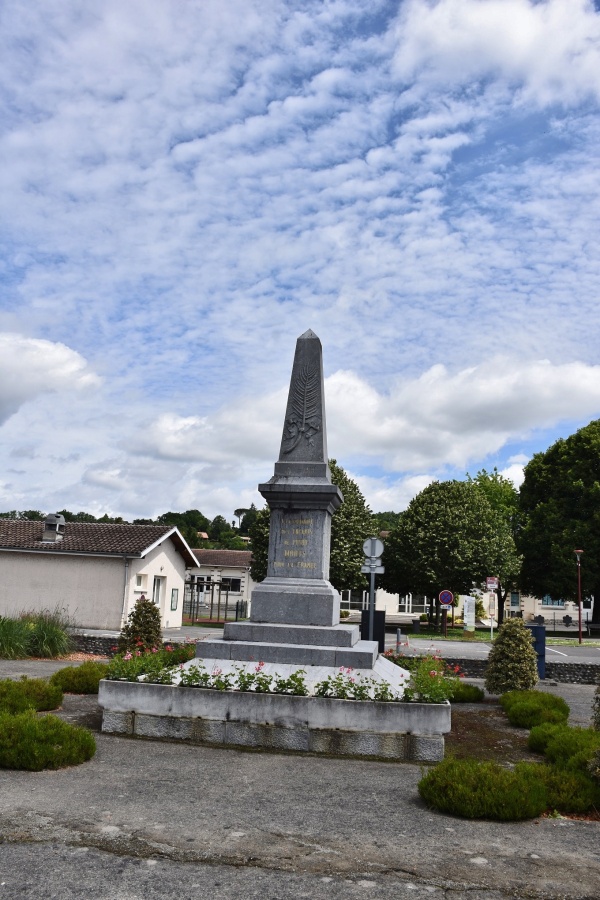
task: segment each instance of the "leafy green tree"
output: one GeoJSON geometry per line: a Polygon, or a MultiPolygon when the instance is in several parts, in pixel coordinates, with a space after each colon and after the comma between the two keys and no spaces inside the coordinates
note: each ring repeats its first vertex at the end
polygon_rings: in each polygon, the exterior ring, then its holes
{"type": "Polygon", "coordinates": [[[211,523],[198,509],[192,509],[182,513],[172,512],[171,511],[160,515],[157,519],[155,524],[162,525],[176,526],[190,547],[197,547],[199,542],[198,533],[199,531],[207,532],[211,523]]]}
{"type": "Polygon", "coordinates": [[[373,534],[376,536],[382,531],[392,531],[397,525],[402,514],[391,511],[372,513],[373,534]]]}
{"type": "Polygon", "coordinates": [[[241,520],[239,530],[241,535],[249,535],[250,529],[253,525],[258,515],[258,511],[254,503],[252,503],[250,508],[245,512],[241,520]]]}
{"type": "Polygon", "coordinates": [[[13,510],[8,512],[0,513],[0,518],[17,519],[37,521],[45,519],[45,514],[38,510],[21,510],[23,511],[13,510]]]}
{"type": "Polygon", "coordinates": [[[261,510],[257,510],[253,521],[249,527],[249,534],[251,542],[252,552],[252,557],[250,573],[253,580],[257,582],[263,581],[267,574],[268,552],[270,520],[270,510],[268,506],[264,506],[261,510]]]}
{"type": "Polygon", "coordinates": [[[382,583],[388,590],[402,594],[413,592],[436,598],[436,617],[439,621],[439,592],[445,588],[456,594],[467,594],[491,572],[497,573],[502,580],[519,567],[514,541],[509,527],[504,518],[492,508],[484,493],[471,482],[447,481],[432,483],[413,499],[387,540],[383,560],[386,570],[382,583]]]}
{"type": "MultiPolygon", "coordinates": [[[[366,586],[366,578],[360,571],[364,558],[362,547],[364,540],[372,534],[372,515],[358,486],[333,459],[328,462],[331,472],[332,482],[340,488],[344,497],[344,502],[332,516],[331,531],[330,582],[339,590],[362,588],[366,586]]],[[[267,506],[262,510],[258,511],[256,520],[250,529],[253,557],[251,573],[254,580],[261,581],[266,577],[268,556],[268,542],[270,511],[267,506]]]]}
{"type": "MultiPolygon", "coordinates": [[[[495,467],[490,474],[484,468],[478,472],[475,478],[467,474],[467,482],[474,485],[483,492],[493,509],[506,523],[509,527],[514,540],[516,541],[520,526],[521,516],[519,502],[519,495],[512,481],[502,476],[495,467]]],[[[515,557],[515,567],[513,571],[505,571],[503,580],[500,581],[496,592],[498,600],[498,626],[502,625],[504,618],[504,610],[505,602],[510,591],[518,588],[520,571],[520,558],[515,557]]],[[[488,572],[490,576],[498,575],[498,572],[488,572]]]]}
{"type": "Polygon", "coordinates": [[[234,515],[238,520],[238,530],[240,530],[242,517],[249,511],[247,508],[238,508],[234,510],[234,515]]]}
{"type": "Polygon", "coordinates": [[[363,546],[365,539],[373,534],[372,514],[356,482],[349,477],[335,459],[329,460],[332,482],[340,488],[345,502],[333,513],[331,525],[330,581],[337,590],[360,589],[366,587],[366,576],[359,571],[364,562],[363,546]]]}
{"type": "Polygon", "coordinates": [[[547,451],[535,454],[525,468],[525,476],[520,492],[520,505],[524,523],[517,539],[523,556],[521,580],[523,589],[538,597],[548,594],[555,599],[578,600],[578,592],[575,548],[585,550],[581,560],[582,597],[591,596],[595,598],[592,621],[600,624],[600,420],[594,420],[571,436],[556,441],[547,451]]]}
{"type": "Polygon", "coordinates": [[[209,526],[208,531],[209,536],[212,541],[220,541],[221,535],[223,533],[231,531],[231,527],[228,521],[221,515],[217,515],[212,521],[209,526]]]}
{"type": "Polygon", "coordinates": [[[73,522],[94,523],[98,520],[92,514],[82,511],[75,513],[65,509],[58,511],[65,518],[65,522],[73,522]]]}

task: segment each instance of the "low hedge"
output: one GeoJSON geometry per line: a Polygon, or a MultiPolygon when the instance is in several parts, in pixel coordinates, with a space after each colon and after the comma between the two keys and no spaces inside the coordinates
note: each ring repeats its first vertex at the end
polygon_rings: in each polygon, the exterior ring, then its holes
{"type": "Polygon", "coordinates": [[[566,723],[569,715],[569,706],[562,698],[539,691],[532,690],[528,691],[511,691],[504,694],[500,699],[500,704],[506,713],[511,724],[523,728],[532,728],[546,722],[555,724],[566,723]]]}
{"type": "Polygon", "coordinates": [[[50,684],[59,688],[64,692],[78,694],[97,694],[99,689],[99,681],[107,676],[109,669],[109,664],[89,660],[78,666],[72,666],[66,667],[54,673],[50,679],[50,684]]]}
{"type": "Polygon", "coordinates": [[[537,817],[548,807],[547,791],[540,773],[541,765],[534,763],[518,763],[513,770],[504,768],[494,762],[480,762],[475,760],[447,758],[426,774],[418,784],[419,793],[428,807],[458,816],[473,819],[491,819],[501,821],[513,821],[537,817]]]}
{"type": "Polygon", "coordinates": [[[39,717],[31,710],[15,715],[4,713],[0,714],[0,767],[10,769],[21,769],[35,771],[60,768],[81,763],[89,759],[95,754],[96,746],[93,735],[86,729],[66,723],[52,714],[39,717]]]}
{"type": "Polygon", "coordinates": [[[461,681],[459,681],[453,689],[450,699],[450,703],[467,703],[480,702],[484,699],[485,693],[480,687],[461,681]]]}
{"type": "Polygon", "coordinates": [[[19,681],[8,679],[0,680],[0,712],[14,714],[23,712],[27,710],[52,710],[57,708],[62,704],[63,694],[59,686],[51,684],[42,679],[29,679],[25,676],[19,681]]]}

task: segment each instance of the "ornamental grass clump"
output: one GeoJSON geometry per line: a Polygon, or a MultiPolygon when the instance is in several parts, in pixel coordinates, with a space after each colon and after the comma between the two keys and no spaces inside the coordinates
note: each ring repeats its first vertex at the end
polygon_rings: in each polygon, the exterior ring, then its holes
{"type": "Polygon", "coordinates": [[[569,706],[562,698],[539,691],[509,691],[501,697],[500,702],[508,717],[510,723],[515,726],[530,729],[543,723],[566,724],[569,714],[569,706]]]}
{"type": "Polygon", "coordinates": [[[485,677],[485,686],[488,692],[499,695],[514,690],[527,690],[533,688],[538,681],[537,666],[537,656],[533,646],[533,639],[531,633],[520,618],[511,618],[500,627],[489,655],[485,677]]]}
{"type": "Polygon", "coordinates": [[[27,630],[27,655],[31,657],[52,658],[66,655],[72,650],[73,642],[68,630],[71,624],[69,617],[65,615],[64,610],[57,607],[54,611],[45,610],[41,612],[28,612],[21,615],[21,620],[25,623],[27,630]]]}
{"type": "Polygon", "coordinates": [[[494,762],[481,762],[469,759],[447,758],[426,774],[418,784],[419,793],[428,807],[458,816],[474,819],[491,819],[499,821],[514,821],[536,817],[546,809],[548,804],[547,790],[539,771],[542,767],[538,764],[519,763],[512,769],[506,769],[494,762]]]}
{"type": "Polygon", "coordinates": [[[7,659],[18,659],[28,657],[28,646],[29,630],[25,622],[19,619],[4,617],[0,616],[0,658],[7,659]]]}
{"type": "Polygon", "coordinates": [[[72,666],[66,667],[54,673],[50,679],[50,684],[56,686],[66,693],[83,694],[97,694],[99,689],[99,681],[107,676],[109,668],[108,664],[90,660],[83,663],[79,666],[72,666]]]}
{"type": "Polygon", "coordinates": [[[90,732],[83,728],[71,725],[52,715],[39,717],[31,710],[15,715],[4,713],[0,714],[0,768],[36,771],[60,768],[81,763],[89,759],[94,755],[96,748],[95,740],[90,732]]]}
{"type": "Polygon", "coordinates": [[[123,653],[137,650],[142,652],[162,647],[162,636],[160,612],[158,606],[151,600],[142,595],[136,600],[133,610],[129,614],[127,624],[123,626],[118,642],[118,650],[123,653]]]}
{"type": "Polygon", "coordinates": [[[30,710],[42,711],[56,709],[61,705],[63,697],[62,691],[58,686],[50,684],[42,679],[29,679],[23,676],[21,680],[15,681],[8,679],[0,681],[0,712],[4,713],[15,714],[30,710]]]}

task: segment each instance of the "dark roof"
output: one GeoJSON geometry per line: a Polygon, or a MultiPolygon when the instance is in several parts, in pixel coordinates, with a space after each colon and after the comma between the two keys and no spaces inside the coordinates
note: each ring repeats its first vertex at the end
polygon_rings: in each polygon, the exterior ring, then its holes
{"type": "Polygon", "coordinates": [[[196,557],[199,565],[222,567],[238,567],[249,568],[251,564],[252,552],[248,550],[232,550],[210,549],[194,549],[193,553],[196,557]]]}
{"type": "Polygon", "coordinates": [[[66,522],[63,540],[54,542],[42,542],[44,521],[0,519],[0,549],[35,551],[49,551],[55,553],[72,553],[140,556],[151,547],[172,532],[171,537],[186,560],[187,565],[194,564],[186,545],[178,531],[171,526],[160,526],[66,522]]]}

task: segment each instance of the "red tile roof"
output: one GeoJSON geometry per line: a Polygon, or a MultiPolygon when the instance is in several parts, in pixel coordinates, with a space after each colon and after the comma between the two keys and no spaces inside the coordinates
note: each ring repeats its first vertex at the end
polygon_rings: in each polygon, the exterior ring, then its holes
{"type": "Polygon", "coordinates": [[[200,566],[225,567],[235,567],[250,568],[252,556],[252,551],[242,550],[202,549],[194,549],[194,553],[200,566]]]}
{"type": "MultiPolygon", "coordinates": [[[[44,526],[44,521],[17,520],[0,518],[0,549],[35,551],[49,551],[55,553],[68,553],[126,555],[139,556],[173,530],[173,526],[160,526],[66,522],[63,540],[54,542],[43,542],[42,537],[44,526]]],[[[172,536],[186,560],[186,565],[194,565],[179,534],[175,532],[172,536]]]]}

